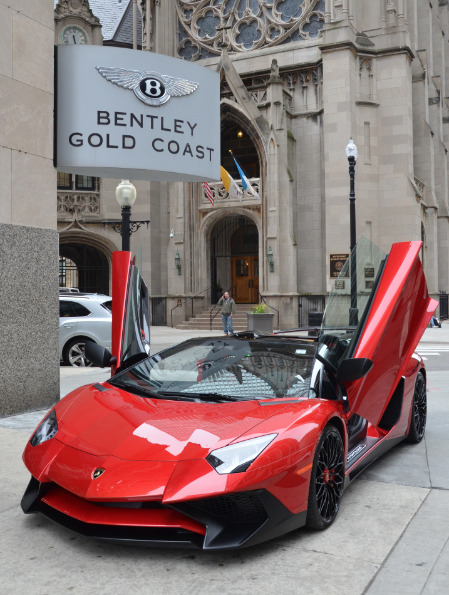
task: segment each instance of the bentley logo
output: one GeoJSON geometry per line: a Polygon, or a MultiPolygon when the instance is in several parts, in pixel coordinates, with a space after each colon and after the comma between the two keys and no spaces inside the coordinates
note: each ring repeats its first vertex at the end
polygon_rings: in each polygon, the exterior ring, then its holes
{"type": "Polygon", "coordinates": [[[105,471],[105,469],[101,468],[97,468],[93,471],[92,476],[92,478],[95,479],[99,478],[105,471]]]}
{"type": "Polygon", "coordinates": [[[157,107],[165,103],[172,97],[178,97],[190,94],[198,88],[198,83],[189,81],[185,79],[160,74],[156,72],[149,72],[129,70],[116,67],[110,67],[96,66],[96,68],[101,75],[109,81],[124,88],[132,90],[139,100],[148,105],[157,107]]]}

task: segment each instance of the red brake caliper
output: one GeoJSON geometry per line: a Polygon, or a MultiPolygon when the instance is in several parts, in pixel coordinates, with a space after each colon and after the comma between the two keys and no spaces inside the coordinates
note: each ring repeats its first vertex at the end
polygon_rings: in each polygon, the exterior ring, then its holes
{"type": "Polygon", "coordinates": [[[335,479],[334,470],[332,470],[332,471],[326,468],[323,472],[322,478],[324,483],[329,483],[335,479]]]}

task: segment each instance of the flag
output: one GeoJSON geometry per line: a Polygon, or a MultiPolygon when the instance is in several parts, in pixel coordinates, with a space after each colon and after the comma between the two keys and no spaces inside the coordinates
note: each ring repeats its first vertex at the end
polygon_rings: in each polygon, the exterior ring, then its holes
{"type": "Polygon", "coordinates": [[[241,198],[242,192],[236,182],[225,169],[221,166],[220,168],[221,172],[221,177],[225,190],[227,191],[231,198],[241,198]]]}
{"type": "Polygon", "coordinates": [[[207,197],[211,204],[214,206],[214,196],[210,187],[208,183],[207,182],[203,182],[203,187],[207,197]]]}
{"type": "Polygon", "coordinates": [[[260,198],[258,194],[252,186],[242,170],[234,156],[232,155],[236,166],[238,171],[241,178],[243,191],[245,191],[249,194],[258,199],[260,198]]]}

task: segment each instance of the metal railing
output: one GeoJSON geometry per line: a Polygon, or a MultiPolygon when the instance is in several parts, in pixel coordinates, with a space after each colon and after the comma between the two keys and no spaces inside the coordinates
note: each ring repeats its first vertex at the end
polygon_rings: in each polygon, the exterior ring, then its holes
{"type": "Polygon", "coordinates": [[[277,329],[279,329],[280,318],[280,314],[278,309],[268,304],[264,297],[260,294],[259,290],[257,290],[259,298],[259,303],[263,303],[269,308],[277,313],[277,329]]]}
{"type": "Polygon", "coordinates": [[[182,306],[189,301],[191,301],[191,312],[192,318],[194,315],[194,302],[193,300],[200,295],[210,290],[211,290],[211,286],[210,286],[205,289],[199,292],[194,295],[187,298],[179,303],[174,307],[171,310],[170,314],[171,324],[172,329],[173,327],[173,311],[177,308],[182,306]]]}
{"type": "Polygon", "coordinates": [[[316,321],[309,323],[311,317],[318,319],[318,315],[322,315],[324,311],[326,302],[326,295],[303,295],[298,297],[298,327],[306,327],[310,324],[315,325],[316,321]]]}

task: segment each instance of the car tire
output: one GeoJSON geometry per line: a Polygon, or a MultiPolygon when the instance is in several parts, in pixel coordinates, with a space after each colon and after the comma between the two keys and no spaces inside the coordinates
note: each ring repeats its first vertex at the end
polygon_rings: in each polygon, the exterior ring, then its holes
{"type": "Polygon", "coordinates": [[[76,338],[69,341],[64,348],[63,357],[64,364],[74,367],[89,367],[93,365],[85,356],[85,349],[86,339],[76,338]]]}
{"type": "Polygon", "coordinates": [[[343,491],[345,467],[344,458],[344,447],[341,435],[335,426],[329,425],[324,428],[317,447],[314,458],[310,482],[306,524],[310,529],[323,530],[330,526],[337,516],[343,491]]]}
{"type": "Polygon", "coordinates": [[[419,443],[422,439],[424,437],[427,417],[427,396],[426,381],[422,372],[419,372],[415,382],[412,410],[409,431],[407,437],[407,441],[410,443],[419,443]]]}

